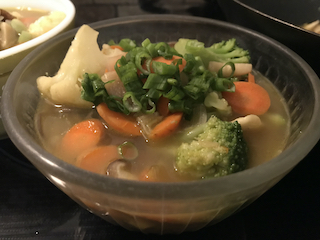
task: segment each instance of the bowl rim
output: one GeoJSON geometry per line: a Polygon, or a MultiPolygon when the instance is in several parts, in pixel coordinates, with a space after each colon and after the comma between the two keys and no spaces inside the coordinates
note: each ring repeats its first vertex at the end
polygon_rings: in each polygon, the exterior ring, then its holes
{"type": "Polygon", "coordinates": [[[260,15],[266,18],[268,18],[275,21],[280,23],[297,30],[304,32],[308,34],[311,34],[317,37],[320,37],[320,34],[314,32],[303,28],[299,26],[288,22],[272,16],[261,11],[242,2],[240,1],[242,0],[231,0],[233,1],[247,9],[260,15]]]}
{"type": "MultiPolygon", "coordinates": [[[[62,22],[57,25],[57,26],[45,33],[22,44],[3,50],[0,51],[0,60],[4,60],[9,57],[32,48],[48,40],[56,35],[60,33],[70,24],[71,24],[75,17],[76,10],[74,4],[70,1],[72,0],[58,0],[58,2],[63,8],[63,10],[61,7],[60,11],[63,11],[66,15],[62,22]]],[[[51,8],[50,2],[54,3],[57,2],[56,0],[46,0],[46,5],[50,7],[47,8],[51,8]]],[[[16,4],[11,4],[14,5],[16,4]]]]}
{"type": "MultiPolygon", "coordinates": [[[[136,196],[143,196],[152,199],[170,195],[170,199],[181,199],[182,196],[188,197],[189,199],[216,195],[231,194],[237,192],[239,188],[242,190],[254,187],[270,178],[269,174],[273,173],[275,178],[280,176],[288,172],[306,156],[316,144],[320,137],[320,128],[316,128],[320,122],[320,92],[314,92],[315,101],[315,105],[309,127],[303,132],[298,140],[276,157],[269,161],[258,166],[236,173],[227,176],[199,181],[179,182],[167,183],[135,181],[123,179],[118,179],[89,172],[74,166],[63,161],[42,149],[40,145],[29,137],[27,132],[20,126],[14,111],[10,111],[13,107],[13,92],[20,73],[27,64],[40,52],[51,44],[56,44],[74,36],[79,28],[76,28],[51,39],[34,50],[23,60],[18,65],[13,71],[5,88],[1,103],[1,108],[4,125],[11,140],[22,153],[41,171],[43,167],[50,167],[52,172],[43,171],[43,174],[50,179],[50,174],[69,182],[100,192],[108,193],[125,197],[136,196]],[[302,148],[298,145],[306,141],[310,143],[302,148]],[[252,182],[251,178],[259,179],[259,181],[252,182]],[[290,156],[295,156],[294,161],[290,156]],[[153,194],[148,194],[150,189],[153,194]],[[229,191],[230,187],[233,191],[229,191]]],[[[254,36],[267,42],[294,59],[301,67],[309,78],[310,82],[314,89],[320,89],[320,80],[311,67],[299,56],[291,50],[282,44],[264,35],[252,30],[233,24],[219,20],[190,16],[185,16],[166,14],[154,14],[152,15],[130,16],[100,21],[88,25],[97,30],[104,27],[140,21],[185,21],[194,23],[198,22],[227,27],[254,36]]]]}

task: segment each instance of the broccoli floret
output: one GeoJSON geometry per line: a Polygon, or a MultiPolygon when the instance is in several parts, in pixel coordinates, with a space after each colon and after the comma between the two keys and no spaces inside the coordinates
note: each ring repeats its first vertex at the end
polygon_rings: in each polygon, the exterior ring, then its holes
{"type": "Polygon", "coordinates": [[[238,46],[235,38],[230,39],[226,41],[223,41],[216,43],[209,47],[205,47],[203,42],[199,42],[198,40],[192,39],[186,39],[180,38],[174,47],[179,53],[183,55],[187,53],[192,54],[195,56],[199,56],[202,60],[206,67],[207,67],[210,61],[222,62],[224,63],[228,62],[239,63],[250,63],[250,58],[249,51],[243,49],[238,46]]]}
{"type": "Polygon", "coordinates": [[[248,150],[247,145],[243,137],[241,126],[237,121],[233,122],[223,121],[213,115],[204,126],[200,126],[201,131],[190,143],[182,143],[178,149],[175,165],[177,171],[182,174],[187,174],[199,178],[209,178],[223,176],[240,171],[245,170],[248,160],[248,150]]]}

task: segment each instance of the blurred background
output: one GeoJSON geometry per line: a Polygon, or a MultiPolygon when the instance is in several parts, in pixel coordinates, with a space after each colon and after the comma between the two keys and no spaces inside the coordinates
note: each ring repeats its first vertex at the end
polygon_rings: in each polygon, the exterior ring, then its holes
{"type": "Polygon", "coordinates": [[[85,23],[89,23],[111,18],[145,14],[155,13],[166,14],[171,14],[190,15],[206,17],[219,19],[223,19],[224,17],[220,10],[219,6],[215,0],[71,0],[75,5],[77,14],[76,15],[76,26],[79,26],[85,23]]]}

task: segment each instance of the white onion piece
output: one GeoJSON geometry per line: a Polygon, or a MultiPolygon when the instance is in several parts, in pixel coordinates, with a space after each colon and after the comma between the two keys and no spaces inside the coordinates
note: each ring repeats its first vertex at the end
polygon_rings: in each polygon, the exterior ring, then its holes
{"type": "Polygon", "coordinates": [[[116,48],[112,48],[107,44],[103,44],[101,52],[107,56],[108,56],[107,60],[107,64],[106,69],[109,71],[113,71],[115,70],[114,67],[116,63],[121,57],[126,55],[127,53],[120,50],[121,49],[116,48]]]}
{"type": "MultiPolygon", "coordinates": [[[[239,76],[247,74],[251,72],[252,70],[252,64],[248,63],[235,63],[235,71],[233,75],[234,76],[239,76]]],[[[218,62],[214,61],[210,61],[208,66],[208,70],[211,72],[217,72],[227,63],[218,62]]],[[[228,77],[231,75],[232,71],[232,70],[231,66],[227,65],[223,68],[222,73],[224,77],[228,77]]]]}
{"type": "Polygon", "coordinates": [[[101,81],[106,82],[105,87],[109,95],[112,95],[117,96],[123,98],[124,95],[126,91],[122,82],[116,72],[117,71],[110,71],[112,72],[107,72],[101,77],[101,81]],[[110,81],[114,81],[113,82],[109,82],[110,81]]]}
{"type": "Polygon", "coordinates": [[[259,116],[252,114],[251,114],[244,117],[240,117],[234,120],[235,121],[237,121],[241,126],[241,127],[244,131],[253,129],[252,130],[260,128],[262,125],[261,118],[260,120],[259,116]]]}

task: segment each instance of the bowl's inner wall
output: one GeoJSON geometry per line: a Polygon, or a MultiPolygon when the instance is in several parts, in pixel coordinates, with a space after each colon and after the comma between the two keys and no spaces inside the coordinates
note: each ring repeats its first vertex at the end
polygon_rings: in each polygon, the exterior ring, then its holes
{"type": "MultiPolygon", "coordinates": [[[[307,65],[299,59],[293,59],[297,57],[266,38],[245,31],[241,28],[223,23],[213,24],[208,21],[182,19],[176,20],[134,20],[121,24],[110,22],[94,24],[92,26],[97,27],[100,33],[98,39],[99,44],[107,43],[111,39],[117,41],[122,38],[129,37],[139,42],[149,37],[152,42],[159,41],[176,41],[179,37],[190,38],[195,38],[209,45],[215,42],[235,37],[238,41],[240,46],[250,51],[254,67],[272,81],[283,95],[288,104],[292,123],[292,128],[289,145],[294,142],[301,136],[300,131],[304,131],[309,125],[315,104],[315,98],[311,82],[307,79],[305,67],[309,69],[307,65]]],[[[37,138],[35,134],[33,119],[39,97],[36,82],[37,77],[47,74],[52,76],[57,72],[74,35],[74,30],[68,33],[60,35],[41,46],[31,53],[15,70],[13,76],[18,78],[13,97],[13,105],[21,128],[25,129],[31,136],[30,144],[37,145],[37,138]]],[[[244,182],[234,183],[228,187],[204,190],[195,188],[193,193],[194,197],[208,195],[213,195],[217,192],[227,192],[237,184],[249,187],[247,178],[244,182]]],[[[114,189],[108,182],[104,182],[104,191],[114,193],[125,194],[122,189],[114,189]]],[[[156,198],[157,194],[152,191],[151,195],[143,189],[136,188],[134,193],[156,198]]],[[[273,178],[285,173],[294,166],[290,164],[284,169],[275,169],[273,178]]],[[[181,189],[172,195],[180,198],[189,193],[181,189]]],[[[260,181],[264,181],[268,178],[261,170],[261,179],[251,184],[258,186],[260,181]]],[[[81,184],[85,185],[90,182],[85,180],[81,184]]],[[[37,165],[42,164],[35,160],[37,165]]]]}

